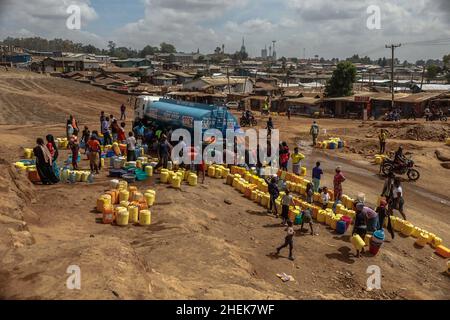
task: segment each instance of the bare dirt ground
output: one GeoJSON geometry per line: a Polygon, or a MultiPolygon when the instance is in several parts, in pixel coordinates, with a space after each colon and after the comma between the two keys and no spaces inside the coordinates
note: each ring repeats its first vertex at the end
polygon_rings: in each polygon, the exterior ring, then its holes
{"type": "MultiPolygon", "coordinates": [[[[139,185],[141,189],[153,188],[157,189],[157,203],[152,209],[152,226],[147,228],[133,227],[120,228],[96,223],[95,199],[108,188],[109,181],[105,172],[92,184],[33,186],[10,165],[22,156],[22,147],[32,147],[37,136],[43,137],[48,133],[64,136],[64,122],[68,114],[73,113],[81,123],[97,129],[100,109],[117,114],[120,104],[126,101],[126,97],[83,84],[24,72],[0,72],[0,144],[2,148],[0,163],[0,299],[314,299],[449,299],[450,283],[444,272],[446,261],[434,254],[431,248],[415,249],[413,239],[397,235],[394,240],[388,239],[378,256],[355,259],[348,236],[338,236],[324,226],[315,224],[318,236],[310,236],[307,231],[298,231],[295,240],[295,262],[288,261],[285,251],[279,259],[270,255],[283,240],[285,233],[278,220],[219,180],[207,179],[205,185],[193,188],[184,185],[180,192],[159,184],[157,176],[139,185]],[[380,266],[382,273],[382,290],[366,291],[367,269],[371,264],[380,266]],[[68,265],[79,265],[81,269],[81,291],[73,291],[66,289],[67,269],[68,265]],[[282,283],[275,275],[282,272],[293,275],[295,282],[282,283]]],[[[370,138],[376,124],[344,120],[320,120],[319,124],[332,135],[338,135],[348,140],[350,148],[339,151],[322,151],[309,147],[308,129],[312,119],[274,117],[275,125],[281,129],[281,137],[292,144],[298,143],[307,157],[308,176],[314,162],[321,159],[326,174],[324,183],[330,185],[334,166],[341,164],[348,179],[344,187],[345,194],[354,195],[364,191],[370,203],[375,203],[384,182],[377,174],[379,168],[370,164],[369,152],[376,149],[376,135],[370,138]]],[[[449,245],[449,170],[444,169],[434,154],[436,148],[449,153],[449,148],[440,141],[413,141],[401,135],[401,139],[389,142],[389,149],[393,149],[400,143],[413,153],[423,177],[418,183],[404,183],[407,216],[413,223],[437,234],[449,245]]],[[[67,152],[63,150],[61,159],[66,158],[67,152]]],[[[395,135],[398,129],[390,128],[395,135]]]]}

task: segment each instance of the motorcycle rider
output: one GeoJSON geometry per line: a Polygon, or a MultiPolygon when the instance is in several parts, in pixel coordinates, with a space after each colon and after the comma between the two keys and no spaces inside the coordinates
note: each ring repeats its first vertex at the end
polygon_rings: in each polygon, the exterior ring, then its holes
{"type": "Polygon", "coordinates": [[[404,165],[407,161],[407,159],[403,153],[403,147],[401,146],[400,145],[398,149],[395,153],[394,160],[394,166],[395,164],[396,168],[399,168],[404,165]]]}

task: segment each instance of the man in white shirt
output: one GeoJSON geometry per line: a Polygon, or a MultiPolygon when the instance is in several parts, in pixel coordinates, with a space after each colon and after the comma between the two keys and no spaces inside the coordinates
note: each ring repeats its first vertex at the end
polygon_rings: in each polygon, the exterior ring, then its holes
{"type": "Polygon", "coordinates": [[[402,216],[404,220],[407,220],[406,215],[404,212],[404,203],[403,192],[400,179],[397,176],[394,181],[393,192],[392,190],[393,195],[393,197],[392,195],[393,200],[392,202],[393,206],[390,210],[396,209],[399,211],[402,216]]]}
{"type": "Polygon", "coordinates": [[[135,154],[136,146],[136,140],[134,136],[133,132],[129,132],[129,136],[126,141],[127,145],[127,160],[128,162],[132,161],[136,161],[136,152],[135,154]]]}

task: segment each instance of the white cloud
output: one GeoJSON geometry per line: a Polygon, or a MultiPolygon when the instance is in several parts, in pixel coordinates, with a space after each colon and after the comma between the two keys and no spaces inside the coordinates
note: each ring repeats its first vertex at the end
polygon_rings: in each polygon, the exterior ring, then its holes
{"type": "MultiPolygon", "coordinates": [[[[354,53],[370,53],[374,57],[387,55],[384,45],[391,42],[408,42],[430,39],[450,38],[450,0],[288,0],[277,2],[273,0],[140,0],[143,6],[142,18],[123,25],[115,25],[111,32],[98,37],[88,24],[96,19],[108,19],[108,17],[99,17],[89,0],[37,0],[33,1],[17,0],[0,1],[0,11],[4,13],[0,23],[0,38],[8,36],[37,35],[49,38],[58,37],[67,38],[104,47],[107,40],[113,39],[119,46],[131,46],[139,49],[148,44],[157,45],[163,41],[172,43],[179,49],[185,51],[195,51],[198,47],[204,52],[211,52],[215,47],[224,43],[228,53],[239,49],[244,35],[249,53],[257,56],[265,44],[269,45],[273,39],[277,40],[278,55],[301,56],[305,47],[308,57],[317,54],[327,57],[347,57],[354,53]],[[82,9],[82,31],[70,31],[65,28],[65,8],[71,3],[78,3],[82,9]],[[379,5],[381,10],[381,30],[368,30],[365,25],[368,15],[366,10],[369,5],[379,5]]],[[[402,59],[437,58],[448,52],[448,47],[411,47],[405,46],[397,51],[402,59]]],[[[124,1],[120,3],[126,16],[128,4],[124,1]]]]}
{"type": "Polygon", "coordinates": [[[3,12],[0,22],[0,39],[10,36],[23,36],[40,36],[50,38],[65,38],[97,45],[104,45],[103,39],[94,33],[88,31],[88,24],[98,18],[98,14],[92,6],[89,0],[36,0],[32,1],[16,0],[7,0],[2,3],[1,11],[3,12]],[[71,5],[79,5],[81,14],[81,30],[69,30],[66,26],[66,21],[70,14],[66,12],[67,8],[71,5]]]}

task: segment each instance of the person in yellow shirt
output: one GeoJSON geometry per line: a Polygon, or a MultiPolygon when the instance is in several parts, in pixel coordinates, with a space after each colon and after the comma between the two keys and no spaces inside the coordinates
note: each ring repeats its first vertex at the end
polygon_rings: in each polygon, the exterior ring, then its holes
{"type": "Polygon", "coordinates": [[[294,150],[294,152],[291,156],[293,165],[293,173],[297,175],[300,175],[300,171],[302,166],[302,160],[306,158],[305,157],[303,154],[299,152],[299,148],[297,146],[294,150]]]}
{"type": "Polygon", "coordinates": [[[387,130],[383,129],[382,128],[379,134],[380,151],[379,154],[384,154],[386,150],[386,142],[388,134],[387,135],[387,130]]]}

